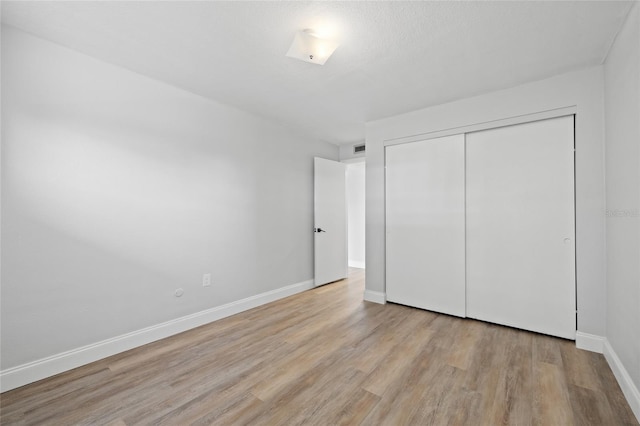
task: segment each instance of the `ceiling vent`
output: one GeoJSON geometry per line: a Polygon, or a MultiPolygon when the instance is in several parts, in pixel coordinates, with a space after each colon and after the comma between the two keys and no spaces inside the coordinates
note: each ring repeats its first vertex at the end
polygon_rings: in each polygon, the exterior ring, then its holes
{"type": "Polygon", "coordinates": [[[358,145],[354,145],[354,154],[363,153],[364,153],[366,148],[365,149],[365,144],[362,144],[358,145]]]}

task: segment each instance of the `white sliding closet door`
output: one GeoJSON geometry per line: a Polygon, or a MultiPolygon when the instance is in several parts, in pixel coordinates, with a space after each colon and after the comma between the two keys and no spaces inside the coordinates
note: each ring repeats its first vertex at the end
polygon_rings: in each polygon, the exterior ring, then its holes
{"type": "Polygon", "coordinates": [[[467,316],[478,319],[571,339],[575,339],[576,332],[574,206],[574,125],[573,116],[557,118],[466,134],[466,202],[467,316]]]}
{"type": "Polygon", "coordinates": [[[464,135],[447,137],[387,147],[385,151],[386,177],[386,286],[387,300],[398,303],[459,316],[465,316],[464,201],[464,135]]]}

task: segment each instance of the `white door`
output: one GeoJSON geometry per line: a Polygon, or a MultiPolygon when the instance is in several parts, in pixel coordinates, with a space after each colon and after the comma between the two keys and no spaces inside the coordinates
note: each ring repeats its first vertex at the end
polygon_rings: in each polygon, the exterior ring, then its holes
{"type": "Polygon", "coordinates": [[[389,301],[458,316],[465,316],[465,250],[464,173],[464,134],[387,147],[385,151],[386,179],[386,294],[389,301]]]}
{"type": "Polygon", "coordinates": [[[314,161],[314,229],[315,285],[317,286],[345,278],[347,274],[347,219],[345,165],[342,163],[316,157],[314,161]]]}
{"type": "Polygon", "coordinates": [[[574,155],[573,116],[552,119],[466,134],[467,280],[467,316],[473,318],[571,339],[575,339],[576,329],[574,209],[574,155]]]}

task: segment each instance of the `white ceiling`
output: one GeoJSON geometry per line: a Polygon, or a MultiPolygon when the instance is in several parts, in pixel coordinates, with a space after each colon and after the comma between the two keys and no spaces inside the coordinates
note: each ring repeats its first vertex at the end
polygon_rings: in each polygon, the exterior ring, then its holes
{"type": "Polygon", "coordinates": [[[364,140],[364,122],[548,77],[571,70],[601,64],[633,2],[612,1],[524,2],[261,2],[156,1],[124,2],[113,1],[68,2],[2,1],[2,22],[93,56],[223,103],[276,120],[316,138],[338,144],[364,140]],[[342,44],[323,67],[285,57],[295,32],[306,28],[317,29],[323,26],[332,28],[342,44]]]}

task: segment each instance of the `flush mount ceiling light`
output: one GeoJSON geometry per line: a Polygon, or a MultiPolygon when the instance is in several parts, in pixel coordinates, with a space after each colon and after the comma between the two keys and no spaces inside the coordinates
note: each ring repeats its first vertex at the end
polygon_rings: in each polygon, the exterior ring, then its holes
{"type": "Polygon", "coordinates": [[[312,31],[307,29],[296,33],[292,44],[286,56],[315,64],[323,65],[332,54],[338,46],[338,42],[320,37],[312,31]]]}

